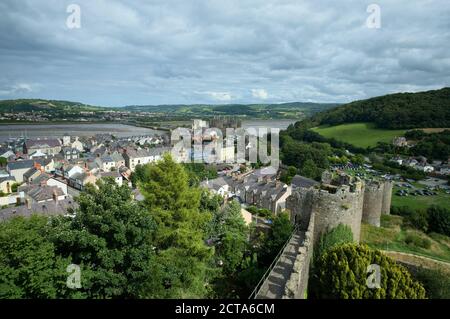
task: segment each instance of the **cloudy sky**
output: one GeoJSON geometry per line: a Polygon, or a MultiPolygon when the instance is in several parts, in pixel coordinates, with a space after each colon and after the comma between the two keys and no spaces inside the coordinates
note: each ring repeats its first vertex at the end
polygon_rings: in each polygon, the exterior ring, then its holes
{"type": "Polygon", "coordinates": [[[116,106],[135,104],[206,103],[248,103],[302,101],[323,102],[344,102],[399,91],[418,91],[450,86],[450,0],[387,1],[249,0],[73,0],[1,0],[0,5],[0,99],[37,97],[78,101],[97,105],[116,106]],[[72,3],[80,7],[80,28],[73,28],[78,20],[69,7],[72,3]],[[380,8],[380,21],[371,6],[375,3],[380,8]]]}

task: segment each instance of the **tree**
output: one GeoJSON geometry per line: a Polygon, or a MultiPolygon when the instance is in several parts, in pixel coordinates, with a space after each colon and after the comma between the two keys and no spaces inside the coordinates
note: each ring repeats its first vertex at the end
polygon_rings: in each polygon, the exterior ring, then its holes
{"type": "Polygon", "coordinates": [[[316,179],[320,177],[321,175],[321,171],[316,165],[313,160],[309,159],[305,161],[300,171],[303,176],[316,179]]]}
{"type": "Polygon", "coordinates": [[[247,246],[247,241],[249,230],[242,216],[240,204],[236,201],[232,201],[221,210],[214,214],[212,225],[211,237],[216,243],[216,258],[221,261],[222,267],[225,275],[232,275],[237,271],[242,262],[247,246]]]}
{"type": "Polygon", "coordinates": [[[351,229],[348,225],[340,224],[339,225],[325,233],[321,236],[318,245],[315,249],[314,253],[317,259],[330,249],[337,246],[347,243],[353,242],[353,234],[351,229]]]}
{"type": "Polygon", "coordinates": [[[137,184],[145,198],[144,203],[145,207],[156,223],[157,227],[153,237],[158,260],[162,268],[166,291],[165,297],[173,298],[204,297],[209,293],[209,284],[213,271],[212,266],[213,248],[207,246],[205,242],[207,235],[208,224],[212,217],[211,213],[200,210],[201,189],[189,185],[188,175],[180,164],[174,162],[170,155],[166,153],[161,161],[154,164],[144,165],[144,179],[137,184]]]}
{"type": "Polygon", "coordinates": [[[415,275],[415,278],[421,282],[424,286],[427,292],[427,296],[431,299],[450,299],[450,277],[448,273],[448,269],[446,272],[444,269],[430,269],[420,268],[415,275]]]}
{"type": "Polygon", "coordinates": [[[333,299],[425,299],[425,290],[419,282],[413,280],[409,272],[402,266],[398,264],[378,250],[372,250],[367,245],[349,244],[344,244],[333,248],[325,252],[325,254],[318,259],[316,266],[317,271],[314,276],[310,279],[311,295],[316,298],[333,299]],[[368,266],[373,265],[378,265],[380,272],[380,288],[370,288],[367,283],[370,273],[367,272],[368,266]]]}
{"type": "Polygon", "coordinates": [[[96,187],[89,184],[77,199],[79,207],[73,212],[73,217],[62,217],[51,220],[50,237],[56,248],[58,254],[65,257],[70,257],[73,263],[81,266],[81,290],[88,298],[139,298],[158,297],[163,286],[158,274],[159,266],[156,260],[152,239],[156,225],[149,213],[136,202],[132,200],[131,191],[126,185],[118,186],[113,179],[105,179],[97,182],[96,187]]]}
{"type": "Polygon", "coordinates": [[[138,182],[143,181],[145,177],[145,170],[143,166],[144,165],[139,164],[137,165],[136,166],[134,171],[131,175],[131,180],[133,187],[136,187],[138,183],[138,182]]]}
{"type": "Polygon", "coordinates": [[[442,207],[436,206],[432,206],[427,209],[428,217],[428,222],[429,226],[428,230],[431,232],[434,232],[446,235],[446,236],[450,236],[450,210],[442,207]]]}
{"type": "Polygon", "coordinates": [[[272,226],[268,235],[261,246],[260,258],[262,263],[269,265],[289,238],[293,230],[293,226],[289,219],[289,215],[286,213],[281,213],[274,218],[272,226]]]}
{"type": "Polygon", "coordinates": [[[71,263],[69,259],[65,259],[55,254],[55,247],[48,239],[45,230],[48,221],[46,217],[38,216],[35,215],[29,218],[16,217],[8,221],[0,223],[0,299],[5,298],[55,298],[59,297],[67,274],[65,271],[67,266],[71,263]]]}
{"type": "Polygon", "coordinates": [[[297,168],[293,166],[289,166],[287,170],[283,170],[281,174],[280,179],[281,181],[287,184],[291,184],[292,179],[297,173],[297,168]]]}

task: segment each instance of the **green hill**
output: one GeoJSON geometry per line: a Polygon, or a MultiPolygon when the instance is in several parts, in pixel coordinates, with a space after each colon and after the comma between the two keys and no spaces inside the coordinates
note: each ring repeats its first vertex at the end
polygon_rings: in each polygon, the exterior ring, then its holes
{"type": "Polygon", "coordinates": [[[269,104],[228,104],[218,105],[204,104],[182,105],[134,105],[126,106],[124,110],[133,111],[141,111],[176,114],[179,116],[197,116],[201,117],[222,116],[242,116],[252,118],[302,118],[313,115],[315,113],[339,106],[339,104],[327,103],[293,102],[289,103],[269,104]]]}
{"type": "Polygon", "coordinates": [[[369,147],[376,146],[378,142],[382,142],[391,143],[394,137],[403,136],[406,130],[392,130],[380,128],[376,128],[374,123],[352,123],[350,124],[344,124],[332,126],[324,125],[311,129],[315,132],[327,138],[335,138],[338,140],[355,145],[355,146],[364,148],[369,147]]]}
{"type": "Polygon", "coordinates": [[[450,88],[442,88],[444,89],[413,93],[400,93],[387,95],[353,102],[328,110],[313,115],[312,117],[301,122],[297,125],[310,128],[322,125],[336,125],[348,123],[367,122],[374,123],[378,128],[399,129],[424,128],[437,128],[450,127],[450,88]]]}
{"type": "Polygon", "coordinates": [[[56,100],[34,99],[17,99],[15,100],[0,100],[0,112],[27,112],[36,111],[34,112],[43,111],[89,111],[100,110],[104,108],[89,105],[77,102],[66,101],[56,100]]]}

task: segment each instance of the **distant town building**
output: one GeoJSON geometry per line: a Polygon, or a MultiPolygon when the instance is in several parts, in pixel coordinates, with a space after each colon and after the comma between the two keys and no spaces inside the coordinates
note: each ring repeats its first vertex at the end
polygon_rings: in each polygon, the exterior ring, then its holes
{"type": "Polygon", "coordinates": [[[408,145],[408,143],[405,137],[395,137],[393,140],[393,145],[399,147],[404,147],[408,145]]]}
{"type": "Polygon", "coordinates": [[[62,147],[62,145],[59,139],[53,138],[51,139],[31,139],[27,140],[24,144],[24,153],[27,154],[31,154],[37,151],[40,151],[48,155],[53,155],[57,154],[61,151],[62,147]]]}

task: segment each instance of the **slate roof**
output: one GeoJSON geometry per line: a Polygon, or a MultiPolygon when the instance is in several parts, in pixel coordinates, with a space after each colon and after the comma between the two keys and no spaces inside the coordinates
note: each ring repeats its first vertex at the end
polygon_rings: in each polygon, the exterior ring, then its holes
{"type": "Polygon", "coordinates": [[[320,184],[318,182],[314,180],[303,176],[297,175],[296,175],[292,178],[292,182],[291,183],[293,187],[304,188],[308,188],[313,187],[320,184]]]}
{"type": "Polygon", "coordinates": [[[15,177],[11,176],[6,176],[8,177],[0,177],[0,183],[7,181],[15,181],[15,177]]]}
{"type": "Polygon", "coordinates": [[[34,166],[34,160],[21,160],[23,161],[10,162],[7,164],[8,170],[16,170],[30,168],[34,166]]]}
{"type": "Polygon", "coordinates": [[[40,201],[53,199],[53,195],[60,196],[64,195],[63,191],[58,187],[56,186],[43,186],[39,187],[35,187],[31,189],[27,192],[27,195],[34,199],[34,200],[38,202],[40,201]]]}
{"type": "Polygon", "coordinates": [[[30,139],[25,142],[27,149],[34,148],[57,147],[62,145],[59,139],[30,139]]]}
{"type": "Polygon", "coordinates": [[[57,215],[63,215],[67,213],[69,209],[76,209],[78,206],[73,199],[65,199],[56,202],[40,203],[32,203],[30,208],[27,207],[27,205],[19,206],[18,207],[14,206],[3,209],[0,210],[0,221],[4,221],[10,218],[17,216],[29,217],[33,214],[52,216],[57,215]]]}
{"type": "Polygon", "coordinates": [[[23,174],[24,179],[28,179],[32,176],[37,172],[40,171],[34,167],[31,168],[23,174]]]}

